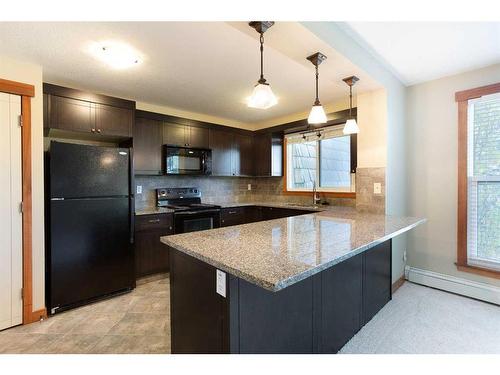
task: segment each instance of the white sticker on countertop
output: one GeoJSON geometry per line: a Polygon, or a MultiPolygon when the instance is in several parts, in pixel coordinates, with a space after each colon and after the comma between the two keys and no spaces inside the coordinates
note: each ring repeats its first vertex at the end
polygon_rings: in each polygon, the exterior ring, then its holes
{"type": "Polygon", "coordinates": [[[221,295],[221,296],[226,297],[226,273],[217,269],[216,272],[216,292],[221,295]]]}

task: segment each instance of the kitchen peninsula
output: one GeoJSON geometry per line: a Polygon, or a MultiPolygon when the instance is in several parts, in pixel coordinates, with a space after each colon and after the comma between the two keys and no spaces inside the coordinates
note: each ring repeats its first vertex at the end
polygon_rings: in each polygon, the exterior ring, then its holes
{"type": "Polygon", "coordinates": [[[368,214],[349,208],[334,207],[325,211],[210,230],[162,237],[162,242],[170,247],[171,307],[171,335],[172,353],[335,353],[391,299],[391,239],[425,221],[425,219],[368,214]]]}

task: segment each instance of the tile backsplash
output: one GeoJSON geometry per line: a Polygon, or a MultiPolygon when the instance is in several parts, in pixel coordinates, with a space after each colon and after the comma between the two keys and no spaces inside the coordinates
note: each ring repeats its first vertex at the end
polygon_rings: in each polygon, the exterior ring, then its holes
{"type": "MultiPolygon", "coordinates": [[[[292,196],[283,194],[283,177],[233,177],[179,176],[135,176],[135,184],[142,186],[142,194],[136,194],[136,209],[140,209],[152,207],[156,205],[155,189],[166,187],[199,187],[202,193],[202,201],[207,203],[232,202],[288,202],[302,204],[308,204],[312,202],[312,196],[292,196]],[[247,190],[250,183],[252,190],[247,190]]],[[[350,206],[354,207],[356,204],[356,199],[338,198],[329,198],[325,200],[331,205],[350,206]]]]}
{"type": "Polygon", "coordinates": [[[385,193],[386,189],[385,184],[385,168],[357,168],[356,172],[356,208],[361,211],[383,214],[385,213],[385,193]],[[374,183],[380,184],[380,193],[374,193],[374,183]]]}

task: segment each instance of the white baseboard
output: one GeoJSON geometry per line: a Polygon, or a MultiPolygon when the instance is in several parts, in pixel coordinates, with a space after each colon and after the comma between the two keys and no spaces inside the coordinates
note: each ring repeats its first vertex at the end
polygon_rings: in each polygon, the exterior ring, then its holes
{"type": "Polygon", "coordinates": [[[473,298],[500,305],[500,287],[493,286],[485,283],[476,282],[461,278],[456,277],[434,272],[406,266],[405,269],[405,279],[409,281],[442,290],[473,298]]]}

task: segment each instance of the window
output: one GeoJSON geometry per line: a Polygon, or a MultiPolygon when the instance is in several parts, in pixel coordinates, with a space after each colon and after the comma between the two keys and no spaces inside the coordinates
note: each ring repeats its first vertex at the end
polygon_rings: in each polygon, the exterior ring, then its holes
{"type": "Polygon", "coordinates": [[[472,90],[471,97],[459,97],[469,92],[457,93],[457,99],[462,98],[459,102],[459,182],[458,258],[457,265],[472,267],[500,272],[500,92],[500,84],[496,90],[494,85],[483,88],[472,90]]]}
{"type": "Polygon", "coordinates": [[[319,192],[355,192],[353,173],[352,175],[353,161],[351,146],[352,142],[351,136],[343,134],[342,127],[323,128],[320,133],[313,132],[306,134],[299,133],[286,135],[286,151],[287,155],[286,162],[286,192],[298,192],[311,191],[315,185],[319,192]]]}

